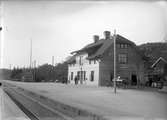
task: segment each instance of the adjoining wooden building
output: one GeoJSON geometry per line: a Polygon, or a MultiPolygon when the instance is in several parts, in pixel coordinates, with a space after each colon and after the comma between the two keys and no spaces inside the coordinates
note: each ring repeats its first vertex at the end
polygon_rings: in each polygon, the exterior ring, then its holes
{"type": "MultiPolygon", "coordinates": [[[[72,52],[73,56],[68,61],[68,79],[69,83],[74,84],[76,82],[79,84],[93,85],[100,86],[108,86],[112,84],[112,82],[114,74],[114,54],[113,49],[114,51],[113,45],[114,47],[113,37],[110,33],[109,31],[105,31],[104,34],[104,38],[100,39],[98,35],[94,35],[94,42],[90,44],[79,50],[72,52]]],[[[145,84],[144,71],[144,63],[142,54],[140,52],[134,42],[131,41],[118,34],[116,36],[116,49],[117,77],[120,76],[122,80],[123,79],[127,81],[129,85],[136,85],[141,83],[145,84]]]]}
{"type": "Polygon", "coordinates": [[[163,57],[159,57],[151,66],[147,73],[147,79],[148,79],[147,81],[150,87],[151,85],[152,87],[153,83],[162,82],[165,84],[163,85],[167,85],[167,67],[166,69],[167,63],[167,59],[166,61],[163,57]]]}

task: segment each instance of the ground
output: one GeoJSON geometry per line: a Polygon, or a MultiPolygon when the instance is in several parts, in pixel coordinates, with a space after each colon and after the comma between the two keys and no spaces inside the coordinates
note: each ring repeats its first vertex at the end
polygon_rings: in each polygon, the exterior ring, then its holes
{"type": "Polygon", "coordinates": [[[77,85],[79,86],[71,85],[66,85],[54,83],[23,83],[15,82],[17,83],[12,83],[34,92],[48,97],[49,98],[68,104],[72,106],[78,107],[83,109],[88,110],[94,113],[105,116],[106,118],[125,119],[167,119],[167,94],[149,90],[125,89],[118,89],[116,94],[114,94],[114,92],[113,88],[107,87],[101,87],[85,86],[77,85]]]}

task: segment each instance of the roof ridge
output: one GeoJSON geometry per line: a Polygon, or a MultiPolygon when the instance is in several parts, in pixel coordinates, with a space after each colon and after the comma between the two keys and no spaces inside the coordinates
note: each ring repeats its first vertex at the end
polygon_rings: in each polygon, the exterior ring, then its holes
{"type": "Polygon", "coordinates": [[[160,60],[165,61],[163,62],[167,63],[167,59],[166,61],[163,57],[159,57],[153,64],[151,67],[153,68],[160,60]]]}

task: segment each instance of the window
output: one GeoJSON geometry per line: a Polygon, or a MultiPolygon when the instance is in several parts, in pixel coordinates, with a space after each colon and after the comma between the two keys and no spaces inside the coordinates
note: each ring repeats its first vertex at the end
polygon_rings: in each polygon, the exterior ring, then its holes
{"type": "Polygon", "coordinates": [[[96,60],[94,60],[94,64],[96,64],[96,60]]]}
{"type": "Polygon", "coordinates": [[[91,64],[91,60],[89,60],[89,64],[91,64]]]}
{"type": "Polygon", "coordinates": [[[71,80],[73,80],[73,72],[71,72],[71,80]]]}
{"type": "Polygon", "coordinates": [[[82,63],[82,56],[80,56],[79,59],[79,65],[83,64],[82,63]]]}
{"type": "Polygon", "coordinates": [[[120,48],[124,48],[124,44],[122,44],[121,43],[120,48]]]}
{"type": "Polygon", "coordinates": [[[78,81],[80,78],[80,70],[79,72],[78,70],[77,75],[78,81]]]}
{"type": "Polygon", "coordinates": [[[84,80],[86,80],[86,71],[84,71],[84,80]]]}
{"type": "Polygon", "coordinates": [[[128,48],[128,44],[124,44],[124,48],[128,48]]]}
{"type": "Polygon", "coordinates": [[[126,49],[128,48],[128,44],[121,44],[117,45],[119,47],[117,48],[126,49]]]}
{"type": "Polygon", "coordinates": [[[118,62],[121,64],[127,64],[127,60],[128,60],[127,54],[119,54],[118,57],[118,62]]]}
{"type": "Polygon", "coordinates": [[[94,81],[94,71],[91,71],[90,80],[90,81],[94,81]]]}

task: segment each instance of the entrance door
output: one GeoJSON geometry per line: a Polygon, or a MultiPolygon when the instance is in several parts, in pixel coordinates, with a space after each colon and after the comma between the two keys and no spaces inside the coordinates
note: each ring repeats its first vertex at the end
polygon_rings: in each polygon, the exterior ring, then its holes
{"type": "Polygon", "coordinates": [[[137,85],[137,76],[134,74],[132,74],[131,77],[131,85],[137,85]]]}

